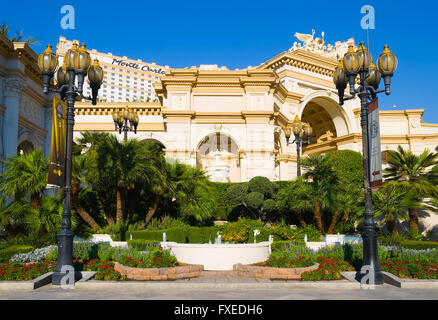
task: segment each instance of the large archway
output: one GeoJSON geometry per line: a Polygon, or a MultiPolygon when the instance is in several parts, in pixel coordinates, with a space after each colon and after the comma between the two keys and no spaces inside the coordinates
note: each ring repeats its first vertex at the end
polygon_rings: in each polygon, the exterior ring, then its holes
{"type": "Polygon", "coordinates": [[[348,135],[351,131],[351,129],[345,113],[338,103],[334,102],[331,98],[320,96],[309,100],[301,110],[301,115],[300,117],[301,121],[309,123],[313,130],[310,142],[311,145],[325,143],[342,136],[348,135]]]}
{"type": "Polygon", "coordinates": [[[241,177],[241,173],[239,153],[239,148],[235,140],[230,136],[220,132],[212,133],[206,136],[198,143],[196,157],[196,165],[202,168],[203,170],[208,171],[209,167],[220,162],[227,165],[229,170],[228,179],[229,182],[240,182],[241,177]]]}

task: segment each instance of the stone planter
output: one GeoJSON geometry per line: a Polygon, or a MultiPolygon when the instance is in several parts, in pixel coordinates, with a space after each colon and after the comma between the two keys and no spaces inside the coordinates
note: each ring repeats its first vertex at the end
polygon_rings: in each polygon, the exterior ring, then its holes
{"type": "Polygon", "coordinates": [[[114,270],[125,276],[131,280],[161,281],[172,280],[185,279],[199,277],[201,273],[204,269],[203,265],[178,266],[174,267],[164,268],[142,268],[128,267],[120,264],[114,261],[114,270]]]}
{"type": "Polygon", "coordinates": [[[239,264],[233,265],[233,270],[237,272],[237,275],[241,277],[256,278],[274,280],[301,280],[301,274],[304,272],[317,270],[319,267],[319,262],[314,265],[309,267],[297,268],[278,268],[274,267],[254,266],[239,264]]]}

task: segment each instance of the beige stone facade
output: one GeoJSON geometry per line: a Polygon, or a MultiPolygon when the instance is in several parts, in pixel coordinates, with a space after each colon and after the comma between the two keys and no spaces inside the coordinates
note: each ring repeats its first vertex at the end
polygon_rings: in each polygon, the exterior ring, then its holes
{"type": "MultiPolygon", "coordinates": [[[[94,106],[84,102],[77,104],[76,113],[75,136],[79,136],[82,130],[115,131],[110,112],[126,105],[135,108],[139,114],[140,122],[137,134],[129,133],[129,137],[159,142],[165,148],[167,156],[192,165],[197,165],[206,169],[218,160],[228,166],[228,182],[249,181],[252,177],[261,175],[273,180],[288,180],[296,177],[296,144],[287,146],[284,131],[297,115],[302,121],[310,123],[313,129],[310,145],[304,145],[303,155],[346,149],[361,151],[360,103],[358,99],[347,101],[343,106],[339,106],[337,91],[332,81],[332,75],[346,43],[338,42],[332,49],[313,47],[310,41],[308,46],[295,45],[288,51],[280,54],[261,65],[240,70],[232,70],[214,65],[206,65],[182,69],[166,69],[165,73],[154,85],[155,93],[160,101],[151,103],[104,102],[94,106]]],[[[382,151],[393,149],[400,145],[419,154],[426,148],[433,149],[438,145],[438,124],[427,124],[422,121],[423,110],[381,111],[380,116],[382,151]]]]}

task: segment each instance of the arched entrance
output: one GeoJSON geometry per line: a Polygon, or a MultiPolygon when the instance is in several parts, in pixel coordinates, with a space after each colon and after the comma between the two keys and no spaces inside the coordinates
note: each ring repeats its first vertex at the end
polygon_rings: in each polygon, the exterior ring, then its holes
{"type": "Polygon", "coordinates": [[[166,149],[166,148],[164,144],[160,141],[156,139],[150,138],[146,138],[148,139],[143,139],[142,142],[153,143],[157,145],[157,147],[159,147],[164,153],[166,149]]]}
{"type": "MultiPolygon", "coordinates": [[[[310,141],[310,145],[327,144],[339,137],[347,135],[351,132],[350,126],[347,120],[347,116],[339,104],[334,101],[330,98],[321,96],[311,99],[305,104],[300,117],[301,121],[309,123],[313,130],[313,131],[310,141]]],[[[329,148],[336,151],[337,145],[335,143],[329,148]]]]}
{"type": "Polygon", "coordinates": [[[34,149],[34,147],[33,143],[27,140],[25,140],[18,145],[17,150],[17,155],[22,155],[26,154],[30,152],[34,149]]]}
{"type": "Polygon", "coordinates": [[[224,168],[228,168],[227,179],[230,182],[240,182],[241,176],[239,153],[239,148],[237,144],[231,136],[220,132],[212,133],[204,137],[199,143],[197,147],[196,160],[196,165],[200,167],[207,172],[211,172],[211,167],[216,166],[220,172],[221,164],[224,168]]]}

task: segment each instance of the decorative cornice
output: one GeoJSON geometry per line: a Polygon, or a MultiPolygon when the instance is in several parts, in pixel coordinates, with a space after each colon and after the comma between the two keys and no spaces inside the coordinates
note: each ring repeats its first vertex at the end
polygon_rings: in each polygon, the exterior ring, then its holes
{"type": "Polygon", "coordinates": [[[136,102],[108,102],[98,103],[95,107],[91,103],[77,102],[75,105],[75,115],[112,115],[113,111],[123,108],[127,105],[135,111],[139,115],[161,115],[162,111],[162,107],[159,103],[155,102],[148,103],[136,102]]]}
{"type": "MultiPolygon", "coordinates": [[[[98,122],[75,122],[74,127],[74,131],[111,131],[109,132],[115,131],[115,127],[113,122],[104,122],[106,123],[98,122]]],[[[146,131],[165,131],[165,124],[162,122],[150,123],[152,122],[140,122],[137,128],[137,132],[146,131]]]]}
{"type": "Polygon", "coordinates": [[[18,124],[27,129],[31,131],[44,138],[45,138],[47,134],[47,130],[44,129],[30,121],[25,118],[19,115],[18,124]]]}
{"type": "Polygon", "coordinates": [[[293,52],[284,52],[280,54],[268,61],[257,67],[259,69],[270,69],[275,70],[284,65],[288,65],[319,74],[330,77],[334,76],[333,75],[334,69],[337,65],[337,61],[323,57],[313,53],[299,49],[293,52]]]}

